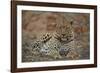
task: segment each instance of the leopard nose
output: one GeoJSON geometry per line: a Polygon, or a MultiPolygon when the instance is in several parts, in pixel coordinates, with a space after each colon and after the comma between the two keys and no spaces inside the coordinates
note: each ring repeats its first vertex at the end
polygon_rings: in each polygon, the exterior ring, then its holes
{"type": "Polygon", "coordinates": [[[64,36],[65,36],[65,34],[61,34],[64,36]]]}

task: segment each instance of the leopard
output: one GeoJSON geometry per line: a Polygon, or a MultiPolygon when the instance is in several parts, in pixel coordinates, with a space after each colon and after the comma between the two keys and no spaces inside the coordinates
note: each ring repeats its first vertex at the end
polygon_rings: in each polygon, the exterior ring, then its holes
{"type": "Polygon", "coordinates": [[[54,59],[60,59],[64,58],[71,59],[78,59],[79,58],[79,54],[78,53],[75,49],[76,46],[75,45],[74,34],[72,26],[67,24],[63,24],[63,25],[58,26],[56,32],[52,33],[53,34],[49,33],[41,34],[44,36],[41,36],[40,40],[43,45],[41,47],[39,51],[42,55],[49,56],[53,58],[54,59]]]}

